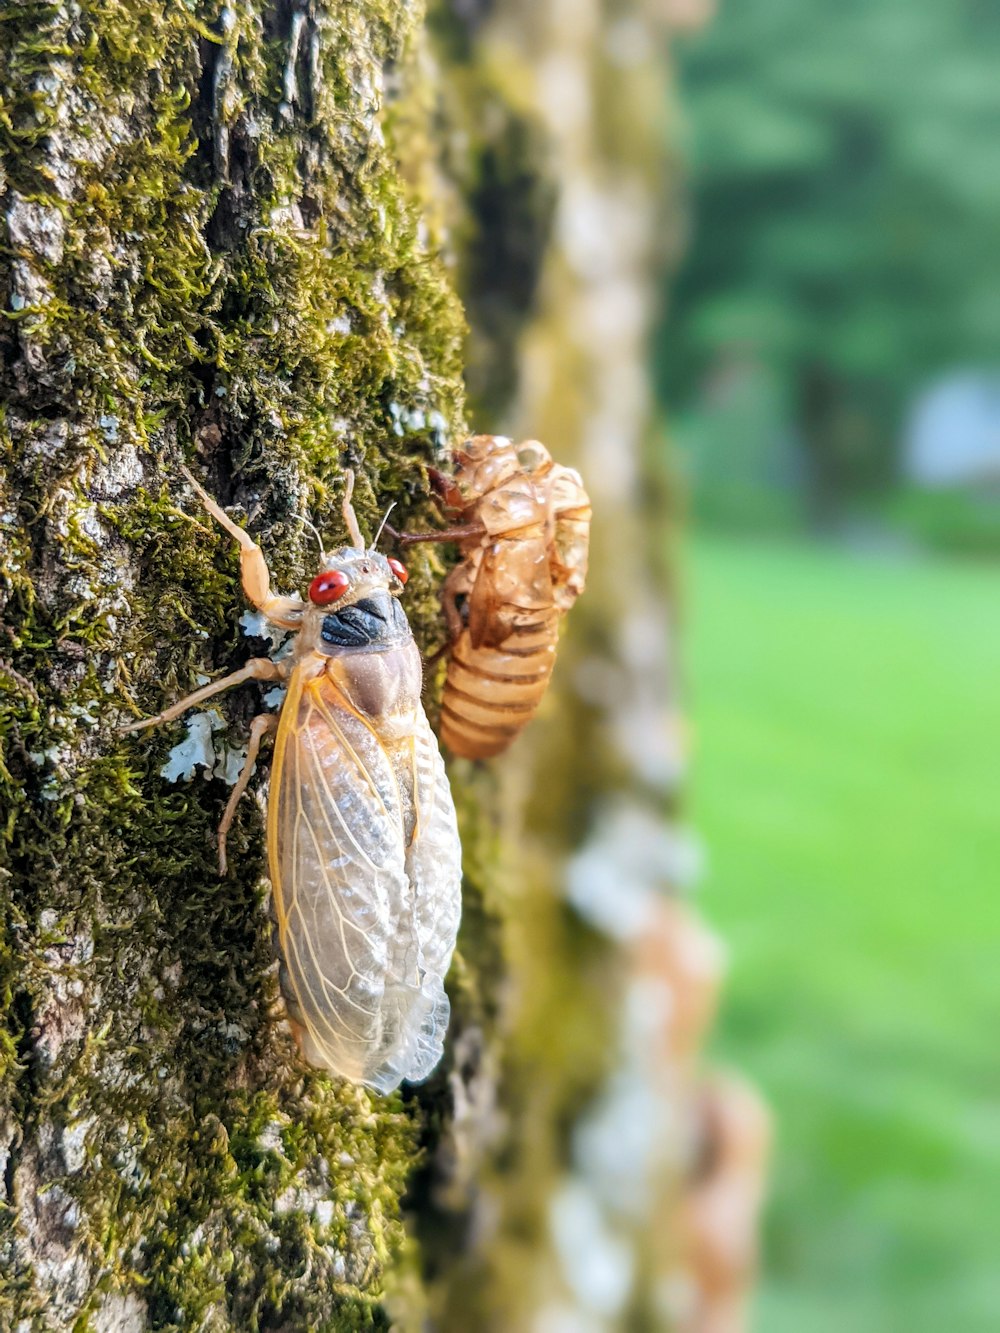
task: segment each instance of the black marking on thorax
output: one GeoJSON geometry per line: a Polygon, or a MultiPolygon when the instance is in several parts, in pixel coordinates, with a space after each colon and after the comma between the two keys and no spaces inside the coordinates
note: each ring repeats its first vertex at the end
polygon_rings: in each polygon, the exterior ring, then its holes
{"type": "Polygon", "coordinates": [[[411,635],[403,608],[397,599],[386,592],[373,594],[324,617],[321,629],[321,638],[324,643],[339,647],[390,646],[404,641],[411,635]]]}

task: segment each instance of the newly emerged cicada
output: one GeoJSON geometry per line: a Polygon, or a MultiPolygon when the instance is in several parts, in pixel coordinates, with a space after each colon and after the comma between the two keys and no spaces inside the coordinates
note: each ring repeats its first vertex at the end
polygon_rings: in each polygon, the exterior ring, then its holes
{"type": "Polygon", "coordinates": [[[453,477],[437,478],[446,506],[459,516],[459,525],[436,533],[393,533],[400,542],[458,541],[463,558],[442,584],[442,603],[448,631],[449,660],[442,707],[441,737],[452,753],[479,760],[504,751],[538,709],[553,669],[561,618],[585,587],[591,506],[578,472],[554,463],[547,449],[534,439],[516,445],[504,436],[471,436],[456,453],[453,477]]]}
{"type": "Polygon", "coordinates": [[[297,634],[289,660],[256,659],[128,731],[165,723],[221,691],[248,680],[287,680],[287,692],[279,715],[261,714],[252,722],[246,766],[234,788],[219,830],[220,873],[226,873],[226,836],[266,733],[276,729],[267,816],[268,859],[276,915],[282,989],[302,1053],[309,1063],[382,1092],[428,1077],[440,1058],[450,1007],[443,983],[454,948],[460,913],[461,852],[453,801],[437,743],[421,705],[421,660],[399,597],[408,576],[403,565],[364,545],[348,492],[343,512],[352,545],[324,554],[306,599],[272,596],[267,565],[259,548],[185,470],[185,475],[209,513],[240,543],[242,582],[247,598],[274,624],[297,634]]]}

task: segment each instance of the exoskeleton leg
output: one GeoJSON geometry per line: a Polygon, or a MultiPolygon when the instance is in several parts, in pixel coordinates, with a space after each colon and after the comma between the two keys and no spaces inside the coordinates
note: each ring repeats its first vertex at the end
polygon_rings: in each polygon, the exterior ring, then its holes
{"type": "Polygon", "coordinates": [[[234,522],[211,497],[189,471],[183,465],[180,470],[193,488],[208,512],[241,546],[241,582],[248,600],[272,622],[285,629],[293,630],[299,627],[301,614],[305,605],[299,598],[275,596],[271,594],[268,568],[263,553],[247,532],[234,522]]]}
{"type": "Polygon", "coordinates": [[[283,678],[288,670],[282,663],[277,663],[268,658],[253,658],[238,670],[197,690],[150,719],[130,724],[121,729],[126,732],[135,732],[174,720],[192,707],[217,694],[249,680],[271,680],[283,678]]]}
{"type": "Polygon", "coordinates": [[[404,545],[426,542],[455,542],[471,537],[484,535],[485,529],[482,524],[473,522],[468,524],[457,526],[439,531],[424,533],[410,533],[398,531],[386,523],[384,528],[395,540],[404,545]]]}
{"type": "Polygon", "coordinates": [[[277,729],[278,723],[278,715],[269,713],[256,716],[251,723],[246,761],[231,794],[218,830],[219,875],[224,876],[227,872],[226,844],[228,832],[232,824],[238,804],[246,790],[255,765],[263,737],[268,733],[277,729]]]}
{"type": "Polygon", "coordinates": [[[470,595],[474,580],[469,561],[463,561],[452,568],[441,586],[440,595],[442,608],[448,632],[448,644],[449,648],[458,639],[464,627],[463,619],[458,606],[458,597],[470,595]]]}

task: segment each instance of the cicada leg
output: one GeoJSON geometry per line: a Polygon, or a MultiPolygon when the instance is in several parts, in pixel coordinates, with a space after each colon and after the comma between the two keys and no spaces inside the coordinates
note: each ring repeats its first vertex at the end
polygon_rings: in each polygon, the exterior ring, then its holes
{"type": "Polygon", "coordinates": [[[426,542],[456,542],[467,538],[484,535],[485,529],[482,524],[475,522],[428,533],[413,533],[401,532],[391,527],[387,522],[384,526],[386,530],[395,540],[404,545],[426,542]]]}
{"type": "Polygon", "coordinates": [[[430,467],[427,472],[434,488],[447,508],[460,512],[465,506],[461,490],[452,478],[438,469],[430,467]]]}
{"type": "Polygon", "coordinates": [[[464,624],[457,600],[461,597],[467,597],[471,592],[474,581],[473,571],[469,560],[464,560],[452,568],[441,586],[440,596],[442,608],[448,632],[448,646],[452,645],[461,634],[464,624]]]}
{"type": "Polygon", "coordinates": [[[219,875],[224,876],[227,872],[226,844],[228,832],[232,824],[238,804],[246,790],[256,762],[263,737],[270,732],[276,730],[278,725],[278,715],[269,713],[259,715],[253,719],[251,725],[246,760],[231,794],[218,829],[219,875]]]}
{"type": "Polygon", "coordinates": [[[286,667],[267,658],[252,658],[240,669],[206,685],[151,718],[127,725],[121,729],[126,732],[135,732],[174,720],[192,707],[217,694],[250,680],[262,681],[283,678],[286,674],[286,667]]]}
{"type": "Polygon", "coordinates": [[[304,604],[299,598],[275,596],[271,594],[269,572],[263,553],[247,532],[232,520],[185,467],[181,466],[181,471],[193,488],[207,511],[241,546],[241,582],[248,600],[273,623],[288,630],[298,629],[304,604]]]}

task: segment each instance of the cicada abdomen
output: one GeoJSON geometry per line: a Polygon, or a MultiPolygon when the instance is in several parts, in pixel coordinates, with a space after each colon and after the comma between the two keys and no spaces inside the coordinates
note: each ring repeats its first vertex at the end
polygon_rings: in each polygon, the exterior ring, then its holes
{"type": "Polygon", "coordinates": [[[490,757],[505,750],[538,709],[554,667],[561,618],[585,587],[591,506],[579,474],[554,463],[545,447],[535,440],[516,445],[504,437],[474,436],[456,454],[456,471],[446,484],[446,503],[460,513],[464,527],[456,529],[463,558],[447,577],[441,593],[449,632],[449,659],[441,713],[441,739],[454,754],[477,759],[490,757]]]}
{"type": "MultiPolygon", "coordinates": [[[[344,513],[354,545],[324,555],[307,600],[272,597],[264,557],[256,545],[190,478],[210,512],[243,547],[243,584],[249,599],[271,619],[297,634],[290,664],[260,660],[196,693],[143,726],[177,717],[185,708],[245,679],[287,678],[288,688],[278,721],[268,807],[268,862],[273,891],[282,989],[303,1055],[309,1063],[384,1093],[427,1077],[440,1059],[450,1008],[443,984],[455,944],[460,914],[461,851],[453,802],[441,756],[420,701],[421,660],[398,597],[407,578],[404,566],[364,546],[349,502],[344,513]]],[[[270,714],[254,722],[247,762],[220,827],[220,868],[225,869],[225,837],[239,797],[245,789],[261,737],[275,721],[270,714]]]]}

